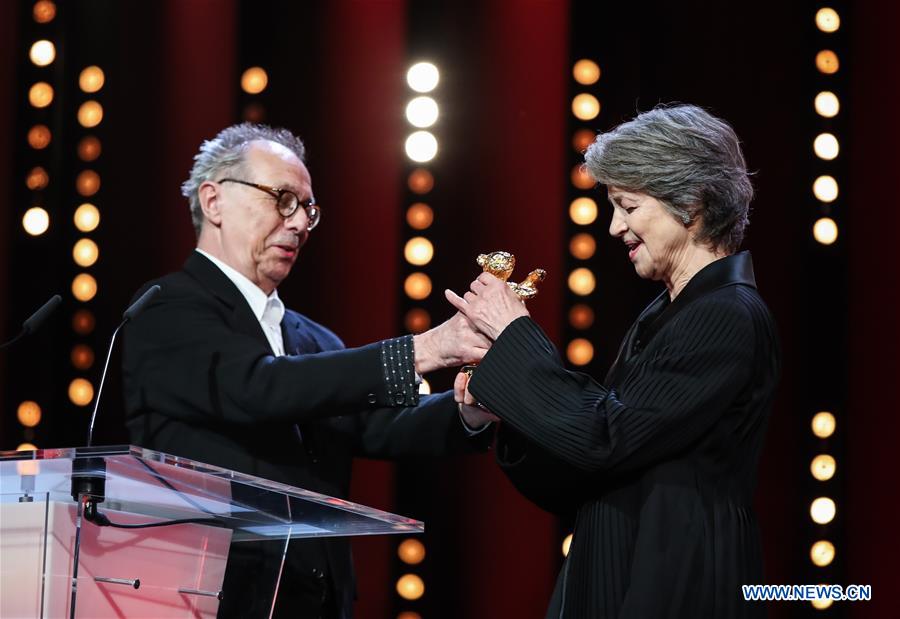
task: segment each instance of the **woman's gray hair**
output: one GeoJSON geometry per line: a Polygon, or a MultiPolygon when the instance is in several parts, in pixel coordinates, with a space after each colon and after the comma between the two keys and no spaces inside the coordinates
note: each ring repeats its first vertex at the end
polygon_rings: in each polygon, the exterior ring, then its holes
{"type": "Polygon", "coordinates": [[[722,249],[731,255],[740,247],[749,218],[749,206],[753,192],[738,138],[729,124],[696,106],[680,104],[658,106],[607,132],[599,135],[585,153],[585,164],[588,171],[599,183],[649,195],[661,201],[667,209],[687,226],[700,216],[701,224],[695,239],[715,249],[722,249]]]}
{"type": "Polygon", "coordinates": [[[213,139],[204,141],[195,157],[189,178],[181,185],[181,192],[189,201],[192,223],[199,238],[204,219],[199,198],[199,188],[204,182],[220,178],[223,172],[231,172],[240,169],[247,147],[252,141],[263,140],[273,142],[288,148],[303,162],[305,161],[305,147],[302,140],[286,129],[251,123],[243,123],[228,127],[217,134],[213,139]]]}

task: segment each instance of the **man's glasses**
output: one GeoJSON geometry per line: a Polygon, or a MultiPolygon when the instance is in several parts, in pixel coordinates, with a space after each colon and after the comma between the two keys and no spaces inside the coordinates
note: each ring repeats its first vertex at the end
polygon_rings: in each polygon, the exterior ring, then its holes
{"type": "Polygon", "coordinates": [[[320,208],[312,197],[303,201],[291,190],[259,184],[237,179],[226,178],[218,181],[219,183],[232,182],[255,188],[268,194],[276,200],[276,209],[283,218],[289,219],[296,211],[302,205],[307,215],[307,230],[311,231],[317,226],[321,218],[320,208]]]}

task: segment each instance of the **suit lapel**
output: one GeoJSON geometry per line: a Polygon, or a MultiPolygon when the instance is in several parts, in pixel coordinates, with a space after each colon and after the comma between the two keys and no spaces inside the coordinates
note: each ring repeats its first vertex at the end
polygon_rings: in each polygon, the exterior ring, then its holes
{"type": "Polygon", "coordinates": [[[271,352],[271,347],[260,324],[246,300],[240,291],[220,269],[203,255],[195,251],[190,254],[182,270],[231,310],[231,325],[234,330],[254,337],[271,352]]]}
{"type": "Polygon", "coordinates": [[[322,348],[297,315],[290,311],[286,311],[282,323],[282,333],[285,350],[286,355],[296,355],[320,352],[322,348]]]}

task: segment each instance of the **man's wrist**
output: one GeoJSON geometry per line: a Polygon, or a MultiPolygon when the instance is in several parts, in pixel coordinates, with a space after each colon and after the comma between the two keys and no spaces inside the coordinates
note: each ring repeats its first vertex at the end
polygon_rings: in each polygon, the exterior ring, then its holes
{"type": "Polygon", "coordinates": [[[426,374],[438,368],[432,349],[432,334],[428,331],[420,334],[413,335],[414,360],[415,372],[421,375],[426,374]]]}

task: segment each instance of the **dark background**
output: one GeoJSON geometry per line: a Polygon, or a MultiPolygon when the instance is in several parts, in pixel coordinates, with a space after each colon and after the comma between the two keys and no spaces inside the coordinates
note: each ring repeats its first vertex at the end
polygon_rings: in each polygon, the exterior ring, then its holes
{"type": "MultiPolygon", "coordinates": [[[[892,240],[899,218],[892,184],[898,169],[897,69],[899,8],[893,3],[829,4],[840,12],[843,27],[831,35],[816,30],[814,2],[503,2],[462,3],[330,1],[326,3],[193,0],[144,3],[86,0],[59,4],[55,22],[38,26],[31,18],[31,2],[0,4],[0,291],[0,328],[10,338],[27,315],[55,291],[64,294],[64,307],[42,333],[0,357],[0,449],[13,449],[27,439],[40,447],[82,445],[90,410],[70,404],[65,389],[75,375],[97,382],[107,338],[134,291],[146,280],[179,267],[195,242],[186,203],[178,193],[199,144],[258,105],[269,123],[288,127],[306,140],[314,189],[325,213],[290,277],[278,290],[288,305],[333,328],[351,346],[404,332],[403,243],[413,234],[404,222],[410,164],[404,155],[407,66],[423,58],[440,66],[438,156],[430,165],[436,188],[425,198],[435,210],[434,260],[427,268],[436,289],[424,304],[436,322],[451,314],[440,293],[447,286],[461,291],[478,271],[473,256],[499,247],[516,253],[522,270],[543,266],[551,275],[530,310],[561,348],[568,342],[566,274],[576,263],[568,254],[568,202],[576,194],[567,180],[578,155],[569,142],[577,127],[605,130],[662,101],[697,103],[730,121],[741,136],[757,193],[745,247],[753,252],[759,287],[778,321],[786,364],[761,466],[757,499],[769,583],[873,584],[872,602],[835,604],[824,612],[800,603],[770,604],[771,616],[893,617],[900,508],[892,453],[898,443],[897,263],[892,240]],[[87,305],[98,319],[93,335],[75,337],[70,316],[82,305],[71,297],[73,225],[75,174],[86,166],[73,155],[82,130],[73,115],[84,96],[77,88],[77,73],[90,63],[103,66],[107,83],[96,97],[105,106],[104,122],[95,130],[104,152],[91,167],[100,173],[98,246],[98,296],[87,305]],[[576,124],[570,111],[571,96],[584,90],[599,96],[603,110],[594,121],[576,124]],[[35,202],[51,211],[51,229],[39,238],[24,235],[20,215],[35,202]],[[570,66],[582,56],[596,60],[604,72],[597,86],[575,87],[570,66]],[[825,172],[837,177],[841,195],[831,206],[821,206],[811,194],[812,180],[825,172]],[[812,139],[825,129],[838,135],[842,152],[834,162],[821,162],[812,153],[812,139]],[[256,64],[268,70],[269,87],[252,98],[239,90],[240,72],[256,64]],[[821,494],[835,498],[838,517],[826,527],[811,523],[808,503],[821,494]],[[52,67],[37,69],[26,58],[33,40],[53,38],[58,56],[52,67]],[[28,107],[27,88],[38,78],[53,82],[57,95],[49,110],[28,107]],[[44,418],[31,435],[16,421],[16,406],[26,398],[40,402],[44,418]],[[842,112],[830,121],[814,114],[812,98],[822,88],[839,94],[842,112]],[[835,412],[838,432],[825,442],[812,437],[809,420],[819,409],[835,412]],[[22,182],[38,156],[52,172],[49,188],[35,197],[22,182]],[[812,223],[826,213],[841,226],[837,243],[826,247],[812,240],[812,223]],[[838,474],[828,483],[813,480],[808,462],[821,451],[835,455],[838,474]],[[38,120],[54,128],[54,141],[44,153],[28,150],[25,133],[38,120]],[[819,538],[835,542],[837,559],[825,569],[812,566],[808,548],[819,538]],[[84,373],[72,369],[68,352],[77,341],[92,345],[98,360],[84,373]],[[815,70],[814,56],[823,47],[836,50],[842,63],[838,74],[824,77],[815,70]]],[[[399,564],[395,538],[363,539],[356,545],[361,617],[390,617],[407,608],[428,617],[541,617],[562,557],[559,548],[567,526],[522,500],[487,456],[433,462],[358,463],[353,500],[426,520],[427,561],[413,570],[399,564]],[[396,578],[409,570],[424,576],[427,594],[416,603],[402,602],[393,589],[396,578]]],[[[610,214],[597,194],[602,213],[590,230],[598,239],[597,255],[587,263],[597,275],[597,291],[588,298],[598,318],[589,333],[597,355],[587,370],[602,377],[630,321],[659,288],[636,278],[619,244],[605,236],[610,214]]],[[[126,443],[115,355],[95,443],[126,443]]],[[[447,375],[432,380],[446,388],[447,375]]]]}

